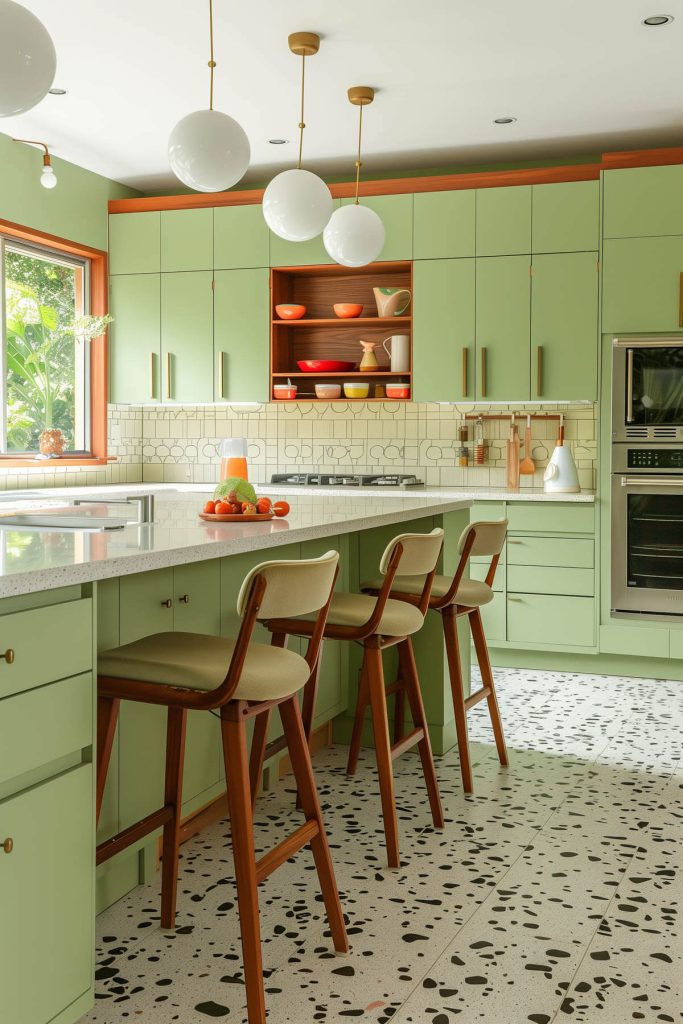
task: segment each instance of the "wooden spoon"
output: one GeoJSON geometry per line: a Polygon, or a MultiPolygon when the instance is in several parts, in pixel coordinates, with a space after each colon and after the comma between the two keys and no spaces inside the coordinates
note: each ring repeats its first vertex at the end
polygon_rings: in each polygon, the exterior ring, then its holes
{"type": "Polygon", "coordinates": [[[530,454],[531,450],[531,417],[527,414],[527,421],[525,430],[524,445],[525,456],[520,464],[519,471],[521,475],[532,475],[535,471],[535,464],[530,454]]]}

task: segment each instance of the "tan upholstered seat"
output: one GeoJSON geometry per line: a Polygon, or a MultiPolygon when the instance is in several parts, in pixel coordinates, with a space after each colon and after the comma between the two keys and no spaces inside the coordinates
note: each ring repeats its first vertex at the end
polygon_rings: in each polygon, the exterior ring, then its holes
{"type": "MultiPolygon", "coordinates": [[[[189,689],[207,691],[217,688],[226,676],[235,645],[234,640],[200,634],[177,632],[167,632],[153,635],[123,646],[98,654],[98,671],[100,675],[189,689]]],[[[233,700],[268,701],[292,694],[304,686],[310,675],[310,667],[302,656],[289,649],[251,642],[233,700]]]]}
{"type": "MultiPolygon", "coordinates": [[[[480,607],[493,600],[494,592],[485,582],[474,580],[462,580],[456,594],[455,603],[466,607],[480,607]]],[[[392,592],[403,593],[418,596],[422,594],[425,581],[425,577],[395,576],[392,586],[392,592]]],[[[432,598],[441,598],[446,595],[452,582],[452,577],[436,575],[434,579],[431,594],[432,598]]],[[[383,577],[379,576],[362,584],[361,590],[379,590],[383,582],[383,577]]]]}
{"type": "MultiPolygon", "coordinates": [[[[343,592],[334,595],[331,604],[327,621],[329,626],[339,626],[360,627],[370,619],[376,605],[376,598],[367,595],[343,592]]],[[[402,602],[390,599],[386,603],[377,632],[380,636],[394,637],[411,635],[419,630],[423,625],[424,617],[416,607],[402,602]]],[[[301,617],[310,620],[310,616],[301,617]]],[[[424,577],[421,584],[424,586],[424,577]]]]}

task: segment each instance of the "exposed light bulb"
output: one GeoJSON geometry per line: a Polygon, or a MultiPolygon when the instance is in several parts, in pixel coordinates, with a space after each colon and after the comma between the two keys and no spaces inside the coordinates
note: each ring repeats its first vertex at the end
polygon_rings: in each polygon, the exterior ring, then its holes
{"type": "Polygon", "coordinates": [[[40,182],[43,187],[47,189],[53,189],[57,184],[58,180],[53,168],[50,164],[46,164],[43,168],[41,174],[40,182]]]}

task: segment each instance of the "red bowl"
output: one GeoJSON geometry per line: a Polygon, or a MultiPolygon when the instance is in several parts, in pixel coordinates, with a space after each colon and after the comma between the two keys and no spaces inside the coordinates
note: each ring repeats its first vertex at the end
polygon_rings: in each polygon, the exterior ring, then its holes
{"type": "Polygon", "coordinates": [[[299,304],[279,304],[275,306],[275,310],[279,318],[285,320],[297,320],[302,318],[306,312],[306,306],[299,304]]]}
{"type": "Polygon", "coordinates": [[[297,362],[298,367],[302,372],[311,373],[347,372],[355,369],[355,362],[332,360],[313,359],[311,360],[302,360],[297,362]]]}

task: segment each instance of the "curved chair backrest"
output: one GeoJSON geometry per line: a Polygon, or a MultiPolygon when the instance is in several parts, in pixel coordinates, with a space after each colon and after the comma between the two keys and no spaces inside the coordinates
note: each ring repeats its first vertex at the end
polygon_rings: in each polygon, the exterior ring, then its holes
{"type": "Polygon", "coordinates": [[[407,533],[399,535],[392,539],[385,549],[380,562],[380,571],[382,575],[386,575],[396,549],[399,544],[402,549],[397,568],[397,572],[401,575],[427,575],[435,570],[443,546],[444,531],[440,528],[436,528],[427,534],[417,533],[407,533]]]}
{"type": "Polygon", "coordinates": [[[472,523],[463,530],[458,543],[458,554],[462,555],[467,546],[468,539],[474,533],[474,539],[469,551],[469,556],[486,556],[493,557],[500,554],[505,542],[508,524],[508,519],[493,521],[479,521],[472,523]]]}
{"type": "Polygon", "coordinates": [[[316,559],[269,561],[263,562],[251,569],[243,581],[237,600],[237,610],[241,618],[245,614],[254,580],[260,576],[266,584],[256,618],[261,620],[305,615],[322,609],[329,600],[339,561],[339,552],[331,550],[316,559]]]}

